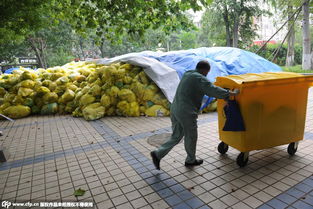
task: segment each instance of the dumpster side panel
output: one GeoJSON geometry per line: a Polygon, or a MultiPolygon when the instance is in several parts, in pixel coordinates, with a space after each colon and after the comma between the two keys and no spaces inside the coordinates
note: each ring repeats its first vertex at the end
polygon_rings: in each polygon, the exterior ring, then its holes
{"type": "Polygon", "coordinates": [[[218,100],[218,107],[219,127],[220,139],[227,144],[243,152],[268,148],[301,140],[303,138],[306,110],[308,87],[306,83],[296,82],[287,83],[285,82],[278,85],[274,85],[270,82],[260,82],[255,85],[250,84],[246,86],[243,83],[241,90],[242,93],[236,98],[240,107],[246,128],[246,132],[230,132],[222,131],[225,122],[225,118],[223,112],[223,107],[226,103],[222,100],[218,100]]]}

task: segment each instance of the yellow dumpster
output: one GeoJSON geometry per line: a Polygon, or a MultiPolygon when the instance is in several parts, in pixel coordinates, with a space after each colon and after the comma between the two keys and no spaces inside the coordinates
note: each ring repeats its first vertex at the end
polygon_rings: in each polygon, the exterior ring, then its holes
{"type": "Polygon", "coordinates": [[[224,77],[217,77],[215,85],[228,89],[240,89],[240,94],[234,98],[237,102],[243,118],[245,127],[245,131],[233,132],[235,131],[222,131],[226,120],[224,111],[224,107],[226,103],[224,100],[218,100],[218,117],[219,135],[221,142],[218,147],[218,151],[222,154],[226,153],[229,146],[234,147],[241,152],[237,158],[237,164],[241,167],[245,166],[248,161],[249,151],[269,148],[280,145],[289,144],[287,151],[290,155],[294,155],[297,149],[298,141],[303,139],[305,125],[308,89],[313,83],[313,76],[306,76],[295,73],[281,72],[277,73],[270,72],[255,74],[254,73],[241,75],[232,75],[224,77]]]}

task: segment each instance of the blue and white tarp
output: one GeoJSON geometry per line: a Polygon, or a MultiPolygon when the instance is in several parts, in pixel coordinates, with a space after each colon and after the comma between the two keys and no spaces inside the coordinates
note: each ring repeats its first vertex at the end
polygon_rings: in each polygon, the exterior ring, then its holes
{"type": "Polygon", "coordinates": [[[104,59],[94,60],[99,64],[109,64],[115,62],[126,62],[143,67],[148,76],[158,85],[170,102],[172,102],[175,95],[176,89],[183,74],[189,70],[194,70],[198,62],[202,60],[207,60],[211,66],[211,70],[207,77],[211,82],[215,82],[216,77],[237,74],[269,72],[277,72],[282,71],[279,66],[251,52],[236,48],[228,47],[211,47],[209,48],[204,47],[195,49],[175,51],[165,52],[159,52],[145,51],[137,53],[132,53],[123,55],[108,59],[104,59]]]}

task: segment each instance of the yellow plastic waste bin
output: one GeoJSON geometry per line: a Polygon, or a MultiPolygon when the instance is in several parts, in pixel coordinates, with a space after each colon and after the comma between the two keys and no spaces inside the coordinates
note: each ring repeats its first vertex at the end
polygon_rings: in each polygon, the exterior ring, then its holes
{"type": "Polygon", "coordinates": [[[237,132],[229,131],[222,131],[226,120],[224,112],[224,105],[227,103],[223,100],[218,100],[218,117],[219,135],[221,142],[218,147],[218,151],[222,154],[226,153],[229,146],[234,147],[241,152],[237,158],[237,163],[241,168],[247,164],[249,155],[249,151],[269,148],[281,145],[288,144],[288,153],[293,156],[297,149],[298,141],[303,139],[305,125],[308,89],[313,83],[313,76],[305,76],[297,73],[281,72],[277,73],[269,72],[256,74],[233,75],[222,77],[217,77],[215,84],[218,86],[229,89],[240,89],[240,94],[234,98],[238,103],[244,122],[246,130],[237,132]]]}

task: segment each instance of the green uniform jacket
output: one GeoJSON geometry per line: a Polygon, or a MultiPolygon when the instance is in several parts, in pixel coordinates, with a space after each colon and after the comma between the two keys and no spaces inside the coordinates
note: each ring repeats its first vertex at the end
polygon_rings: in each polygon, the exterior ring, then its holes
{"type": "Polygon", "coordinates": [[[175,95],[174,100],[171,106],[171,112],[178,116],[198,115],[200,109],[202,101],[204,94],[210,97],[214,97],[220,99],[224,99],[229,97],[229,91],[222,88],[216,86],[209,82],[207,78],[194,69],[190,71],[185,72],[179,84],[175,95]]]}

